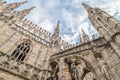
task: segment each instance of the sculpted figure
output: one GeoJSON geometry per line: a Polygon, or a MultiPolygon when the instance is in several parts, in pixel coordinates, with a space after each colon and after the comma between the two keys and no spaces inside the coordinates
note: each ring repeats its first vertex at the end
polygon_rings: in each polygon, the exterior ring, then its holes
{"type": "Polygon", "coordinates": [[[107,80],[112,80],[112,79],[109,69],[108,64],[102,59],[98,58],[99,69],[100,69],[101,74],[104,74],[107,80]]]}
{"type": "Polygon", "coordinates": [[[75,63],[73,63],[71,64],[72,76],[73,80],[79,80],[79,73],[76,67],[75,63]]]}

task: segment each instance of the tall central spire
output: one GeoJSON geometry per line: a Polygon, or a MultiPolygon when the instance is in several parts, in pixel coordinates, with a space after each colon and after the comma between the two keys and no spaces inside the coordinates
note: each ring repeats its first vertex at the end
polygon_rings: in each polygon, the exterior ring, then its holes
{"type": "Polygon", "coordinates": [[[58,21],[57,24],[57,26],[55,30],[53,36],[52,34],[51,40],[57,40],[59,37],[59,29],[60,21],[58,21]]]}
{"type": "Polygon", "coordinates": [[[59,36],[59,29],[60,21],[58,21],[57,26],[55,30],[54,34],[56,34],[56,37],[59,36]]]}
{"type": "Polygon", "coordinates": [[[84,3],[82,3],[82,4],[88,13],[90,13],[88,12],[92,9],[94,9],[88,5],[84,3]]]}
{"type": "Polygon", "coordinates": [[[58,48],[59,49],[60,49],[60,45],[59,47],[60,43],[59,45],[60,41],[59,30],[60,21],[58,21],[57,24],[57,26],[55,30],[53,35],[52,35],[50,39],[51,43],[51,45],[58,48]]]}
{"type": "Polygon", "coordinates": [[[83,29],[82,30],[82,34],[81,41],[82,43],[90,41],[89,40],[89,36],[85,33],[83,29]]]}
{"type": "Polygon", "coordinates": [[[86,10],[92,9],[93,8],[88,5],[84,3],[82,3],[82,4],[86,10]]]}

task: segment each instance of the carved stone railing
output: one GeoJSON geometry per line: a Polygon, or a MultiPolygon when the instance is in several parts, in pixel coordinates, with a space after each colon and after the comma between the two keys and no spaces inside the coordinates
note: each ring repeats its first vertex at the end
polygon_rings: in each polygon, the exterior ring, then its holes
{"type": "Polygon", "coordinates": [[[46,72],[50,74],[53,72],[49,70],[47,70],[41,69],[32,65],[28,64],[27,63],[15,60],[12,58],[10,58],[12,57],[8,55],[1,52],[0,53],[0,69],[9,73],[13,75],[15,75],[26,80],[40,80],[41,75],[39,75],[43,72],[46,72]]]}
{"type": "Polygon", "coordinates": [[[35,39],[35,40],[47,45],[49,45],[49,42],[37,35],[27,30],[20,26],[16,24],[16,26],[17,27],[13,28],[25,34],[25,32],[27,36],[27,33],[29,37],[30,36],[35,39]]]}
{"type": "MultiPolygon", "coordinates": [[[[37,35],[34,33],[28,30],[23,27],[16,24],[14,25],[16,26],[11,28],[15,30],[16,30],[32,38],[38,42],[39,42],[48,46],[52,45],[50,43],[50,41],[47,41],[47,40],[43,38],[38,35],[37,35]]],[[[59,41],[64,43],[60,44],[64,46],[64,49],[61,50],[64,50],[71,48],[69,47],[74,47],[76,45],[71,45],[63,40],[61,40],[59,41]]],[[[58,50],[58,52],[59,52],[59,51],[58,50]]]]}
{"type": "Polygon", "coordinates": [[[107,43],[105,39],[103,38],[105,37],[101,37],[92,41],[90,41],[86,43],[81,44],[75,47],[62,51],[51,56],[51,59],[57,58],[65,56],[74,54],[78,54],[80,52],[88,50],[91,50],[92,46],[92,43],[95,45],[93,46],[100,47],[106,44],[107,43]]]}

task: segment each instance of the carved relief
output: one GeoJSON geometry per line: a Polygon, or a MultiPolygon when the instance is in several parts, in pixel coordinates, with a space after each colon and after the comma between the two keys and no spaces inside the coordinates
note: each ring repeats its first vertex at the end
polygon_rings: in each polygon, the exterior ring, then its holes
{"type": "Polygon", "coordinates": [[[97,57],[99,68],[101,74],[105,76],[104,77],[107,79],[105,80],[112,80],[111,74],[109,70],[108,64],[101,58],[102,59],[98,58],[97,57]]]}
{"type": "Polygon", "coordinates": [[[69,72],[71,72],[71,76],[73,80],[79,80],[79,72],[75,64],[76,63],[71,63],[73,64],[70,64],[71,71],[69,72]]]}

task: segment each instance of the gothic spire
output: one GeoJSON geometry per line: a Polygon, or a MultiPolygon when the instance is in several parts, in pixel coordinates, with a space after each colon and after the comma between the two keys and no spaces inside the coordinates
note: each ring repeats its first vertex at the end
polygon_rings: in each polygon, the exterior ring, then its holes
{"type": "Polygon", "coordinates": [[[79,34],[80,42],[79,41],[80,45],[82,43],[82,39],[81,34],[79,34]]]}
{"type": "MultiPolygon", "coordinates": [[[[55,30],[53,35],[51,36],[50,41],[53,47],[53,44],[55,48],[55,46],[58,47],[60,46],[57,46],[61,44],[59,44],[61,39],[59,36],[59,29],[60,21],[58,21],[57,26],[55,30]]],[[[59,49],[60,49],[61,48],[59,48],[59,49]]]]}
{"type": "Polygon", "coordinates": [[[18,17],[20,19],[24,18],[24,17],[30,13],[30,11],[34,9],[36,7],[34,6],[28,9],[23,10],[18,12],[16,17],[18,17]]]}
{"type": "Polygon", "coordinates": [[[22,2],[18,2],[7,4],[4,6],[2,10],[4,11],[2,12],[9,12],[22,5],[23,4],[28,2],[29,1],[26,1],[22,2]]]}
{"type": "Polygon", "coordinates": [[[51,36],[55,38],[59,37],[59,29],[60,21],[58,21],[57,24],[57,26],[55,30],[53,35],[51,36]]]}
{"type": "Polygon", "coordinates": [[[89,36],[85,33],[83,29],[82,30],[82,35],[81,42],[88,42],[89,40],[89,36]]]}
{"type": "Polygon", "coordinates": [[[59,37],[59,27],[60,21],[58,21],[57,24],[57,26],[54,32],[54,33],[51,38],[51,42],[53,40],[57,40],[59,37]]]}
{"type": "Polygon", "coordinates": [[[59,29],[60,21],[58,21],[57,26],[54,33],[55,34],[58,36],[59,36],[59,29]]]}
{"type": "Polygon", "coordinates": [[[93,8],[88,5],[84,3],[82,3],[82,4],[87,11],[89,11],[89,10],[93,8]]]}

